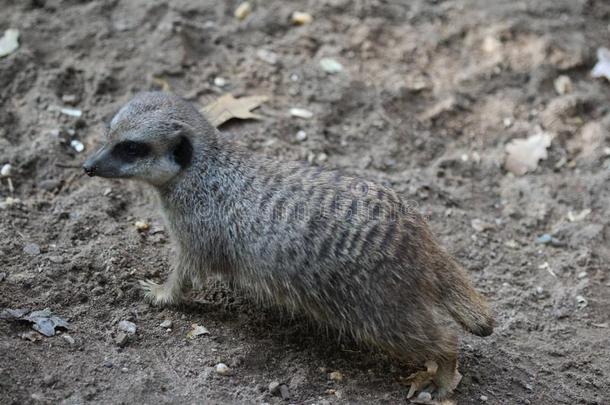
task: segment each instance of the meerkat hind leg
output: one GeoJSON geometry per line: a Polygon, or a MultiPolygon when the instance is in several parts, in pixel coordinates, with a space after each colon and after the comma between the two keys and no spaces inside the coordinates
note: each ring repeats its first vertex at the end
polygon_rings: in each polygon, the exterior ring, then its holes
{"type": "Polygon", "coordinates": [[[433,392],[433,396],[441,400],[451,394],[461,381],[462,377],[457,368],[457,355],[450,359],[439,361],[438,369],[433,379],[433,382],[437,389],[433,392]]]}
{"type": "Polygon", "coordinates": [[[412,398],[416,393],[425,391],[430,392],[433,398],[438,399],[443,399],[450,395],[457,386],[461,380],[462,376],[457,370],[457,359],[453,358],[452,359],[435,361],[427,361],[425,364],[427,370],[414,373],[407,377],[406,381],[410,386],[407,398],[412,398]]]}

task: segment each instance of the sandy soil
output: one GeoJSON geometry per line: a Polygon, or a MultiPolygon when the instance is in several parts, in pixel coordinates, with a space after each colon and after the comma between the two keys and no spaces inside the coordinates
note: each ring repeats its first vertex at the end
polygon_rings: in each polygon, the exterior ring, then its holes
{"type": "Polygon", "coordinates": [[[20,50],[0,60],[0,165],[11,163],[13,192],[2,178],[0,203],[11,197],[21,201],[0,209],[0,308],[50,309],[71,323],[69,332],[33,342],[22,337],[29,325],[0,319],[0,403],[40,403],[307,403],[405,403],[406,389],[399,379],[413,370],[311,328],[303,321],[262,310],[218,284],[191,296],[191,304],[164,310],[146,305],[136,284],[138,279],[165,277],[172,250],[149,189],[138,184],[85,178],[78,166],[100,141],[104,121],[135,92],[169,84],[171,90],[203,106],[227,90],[236,95],[270,95],[270,100],[260,111],[264,120],[229,123],[222,130],[255,151],[287,159],[302,159],[392,184],[407,200],[416,201],[445,245],[465,264],[477,286],[489,299],[499,319],[495,334],[485,339],[463,336],[460,359],[464,379],[454,395],[457,403],[528,404],[610,404],[610,157],[604,149],[610,147],[610,83],[589,77],[597,47],[610,45],[610,3],[601,0],[511,1],[470,0],[409,2],[328,0],[319,2],[259,1],[245,22],[234,19],[235,1],[0,1],[0,30],[15,27],[22,33],[20,50]],[[554,135],[548,156],[534,172],[518,178],[503,169],[504,147],[511,139],[532,135],[542,128],[554,135]],[[126,343],[116,344],[120,320],[134,321],[138,331],[126,343]],[[289,21],[294,10],[306,10],[315,16],[312,24],[296,28],[289,21]],[[319,67],[322,57],[334,57],[345,69],[331,76],[319,67]],[[211,334],[190,341],[185,337],[193,322],[207,327],[211,334]],[[553,83],[561,74],[571,78],[571,93],[559,95],[553,83]],[[289,107],[307,108],[315,114],[311,120],[289,117],[289,107]],[[273,381],[286,385],[286,400],[267,391],[273,381]],[[256,56],[261,49],[277,53],[277,63],[272,65],[256,56]],[[220,376],[212,368],[220,361],[232,367],[232,376],[220,376]],[[58,112],[58,105],[83,110],[79,119],[58,112]],[[84,142],[85,151],[77,154],[68,144],[73,138],[84,142]],[[136,220],[150,221],[152,229],[141,233],[133,225],[136,220]],[[556,243],[538,244],[536,239],[548,232],[556,243]],[[229,82],[222,90],[213,84],[217,76],[229,82]],[[328,378],[332,371],[343,373],[342,382],[328,378]],[[170,331],[158,325],[167,318],[174,323],[170,331]],[[584,218],[567,219],[585,210],[591,210],[584,218]],[[296,140],[299,129],[307,133],[306,141],[296,140]]]}

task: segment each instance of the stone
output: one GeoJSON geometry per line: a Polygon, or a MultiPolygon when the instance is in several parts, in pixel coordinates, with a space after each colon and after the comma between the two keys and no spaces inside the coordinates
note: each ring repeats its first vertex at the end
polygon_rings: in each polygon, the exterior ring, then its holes
{"type": "Polygon", "coordinates": [[[38,244],[34,243],[29,243],[24,246],[23,250],[26,254],[34,256],[39,255],[41,252],[40,246],[38,244]]]}
{"type": "Polygon", "coordinates": [[[232,374],[232,371],[226,364],[222,363],[218,363],[215,367],[215,372],[220,375],[224,376],[228,376],[232,374]]]}
{"type": "Polygon", "coordinates": [[[116,336],[115,338],[115,342],[117,346],[122,347],[126,346],[127,342],[128,344],[129,339],[128,335],[124,332],[119,332],[116,336]]]}
{"type": "Polygon", "coordinates": [[[135,334],[137,329],[135,323],[125,320],[123,320],[119,322],[118,327],[119,331],[125,332],[128,334],[135,334]]]}

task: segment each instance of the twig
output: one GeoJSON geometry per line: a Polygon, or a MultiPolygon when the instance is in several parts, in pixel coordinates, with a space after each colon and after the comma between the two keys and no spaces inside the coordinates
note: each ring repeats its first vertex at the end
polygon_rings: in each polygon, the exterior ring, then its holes
{"type": "Polygon", "coordinates": [[[71,169],[81,169],[82,167],[81,165],[73,164],[65,164],[56,162],[55,165],[56,166],[60,168],[71,169]]]}

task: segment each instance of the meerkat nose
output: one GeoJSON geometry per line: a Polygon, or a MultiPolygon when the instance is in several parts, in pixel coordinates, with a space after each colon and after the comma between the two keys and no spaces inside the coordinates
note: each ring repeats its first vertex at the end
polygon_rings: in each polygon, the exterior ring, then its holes
{"type": "Polygon", "coordinates": [[[92,177],[96,175],[96,166],[94,165],[83,164],[83,168],[85,172],[88,176],[92,177]]]}

